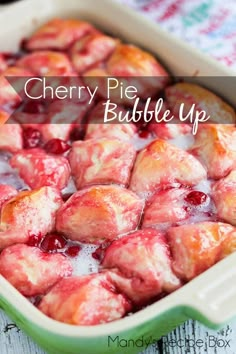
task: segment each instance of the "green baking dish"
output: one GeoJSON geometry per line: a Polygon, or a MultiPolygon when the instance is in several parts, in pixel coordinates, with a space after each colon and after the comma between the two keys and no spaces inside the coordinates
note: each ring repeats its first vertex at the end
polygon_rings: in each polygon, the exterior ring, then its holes
{"type": "MultiPolygon", "coordinates": [[[[236,316],[236,271],[235,267],[236,253],[216,265],[194,280],[172,294],[136,313],[123,319],[107,324],[91,327],[67,325],[53,320],[47,317],[36,308],[7,282],[4,278],[0,276],[0,305],[12,319],[43,348],[49,353],[82,354],[102,354],[111,353],[118,354],[139,352],[189,318],[196,319],[208,326],[217,329],[236,316]]],[[[135,13],[120,5],[107,0],[69,0],[65,1],[61,0],[24,0],[1,10],[0,16],[1,30],[0,36],[1,50],[15,50],[21,39],[29,34],[40,24],[53,17],[75,17],[88,20],[99,27],[124,39],[141,46],[157,55],[160,59],[174,75],[190,76],[197,72],[202,76],[233,76],[231,71],[160,30],[158,26],[149,22],[135,13]]],[[[231,86],[225,86],[219,93],[236,104],[231,86]]],[[[203,84],[207,85],[206,77],[203,84]]],[[[209,80],[209,89],[211,84],[209,80]]]]}

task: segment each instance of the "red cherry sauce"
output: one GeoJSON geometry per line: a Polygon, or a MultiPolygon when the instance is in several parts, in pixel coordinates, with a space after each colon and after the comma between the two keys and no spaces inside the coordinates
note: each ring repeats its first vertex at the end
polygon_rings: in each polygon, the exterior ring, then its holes
{"type": "Polygon", "coordinates": [[[44,147],[45,151],[52,154],[62,154],[69,150],[71,147],[66,141],[59,139],[52,139],[46,143],[44,147]]]}
{"type": "Polygon", "coordinates": [[[50,233],[52,234],[47,234],[43,239],[41,243],[40,248],[44,251],[50,253],[55,253],[59,250],[64,248],[66,246],[67,242],[67,241],[62,235],[55,233],[50,233]]]}
{"type": "Polygon", "coordinates": [[[29,149],[39,147],[41,143],[41,134],[39,130],[30,127],[25,129],[24,128],[23,135],[23,144],[25,149],[29,149]]]}
{"type": "Polygon", "coordinates": [[[78,245],[74,246],[72,246],[68,247],[66,251],[65,252],[66,255],[73,258],[77,256],[79,253],[81,249],[82,248],[78,245]]]}
{"type": "Polygon", "coordinates": [[[206,202],[206,201],[208,197],[206,194],[200,191],[192,191],[185,197],[185,201],[189,204],[196,206],[200,205],[206,202]]]}

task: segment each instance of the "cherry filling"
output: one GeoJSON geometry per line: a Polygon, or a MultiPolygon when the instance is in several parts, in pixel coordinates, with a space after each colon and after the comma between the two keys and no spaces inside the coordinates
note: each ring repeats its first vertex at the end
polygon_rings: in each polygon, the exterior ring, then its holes
{"type": "Polygon", "coordinates": [[[42,235],[40,234],[38,235],[30,235],[29,239],[27,243],[28,246],[37,247],[39,247],[42,239],[42,235]]]}
{"type": "Polygon", "coordinates": [[[62,198],[65,203],[73,194],[74,193],[72,193],[66,193],[62,195],[62,198]]]}
{"type": "Polygon", "coordinates": [[[57,233],[51,233],[46,235],[46,236],[42,239],[41,233],[40,235],[30,235],[27,245],[40,248],[43,251],[49,253],[56,253],[61,250],[66,249],[63,253],[69,257],[73,258],[77,256],[81,250],[81,246],[79,245],[70,245],[67,240],[61,235],[57,233]]]}
{"type": "Polygon", "coordinates": [[[40,247],[43,251],[51,253],[54,253],[58,251],[59,249],[63,249],[66,245],[67,244],[67,240],[61,235],[56,233],[52,233],[45,236],[41,243],[40,247]]]}
{"type": "Polygon", "coordinates": [[[208,198],[208,196],[204,193],[200,191],[192,191],[185,197],[185,201],[190,204],[196,206],[200,205],[206,202],[208,198]]]}
{"type": "Polygon", "coordinates": [[[71,133],[70,136],[70,140],[72,141],[83,140],[85,133],[84,129],[81,127],[77,128],[74,128],[71,133]]]}
{"type": "Polygon", "coordinates": [[[147,139],[151,134],[149,131],[145,130],[139,130],[138,134],[140,138],[145,139],[147,139]]]}
{"type": "Polygon", "coordinates": [[[70,149],[71,147],[66,141],[59,139],[52,139],[46,143],[44,147],[44,148],[46,151],[46,152],[54,154],[62,154],[70,149]]]}
{"type": "Polygon", "coordinates": [[[25,128],[23,132],[23,138],[24,148],[27,149],[35,148],[39,146],[40,146],[41,142],[41,134],[39,130],[32,128],[25,128]]]}
{"type": "Polygon", "coordinates": [[[27,101],[27,102],[23,104],[21,108],[22,112],[34,114],[43,113],[45,112],[45,108],[42,102],[32,101],[27,101]]]}
{"type": "Polygon", "coordinates": [[[92,254],[92,256],[95,260],[100,261],[102,261],[103,260],[106,248],[112,243],[110,242],[105,242],[99,246],[92,254]]]}
{"type": "Polygon", "coordinates": [[[13,66],[17,60],[21,58],[22,57],[22,53],[18,52],[17,53],[5,52],[6,53],[1,53],[3,57],[6,61],[8,65],[9,66],[13,66]]]}
{"type": "Polygon", "coordinates": [[[65,250],[65,254],[73,258],[74,257],[76,257],[79,253],[81,249],[82,248],[78,245],[79,246],[72,246],[68,247],[66,251],[65,250]]]}

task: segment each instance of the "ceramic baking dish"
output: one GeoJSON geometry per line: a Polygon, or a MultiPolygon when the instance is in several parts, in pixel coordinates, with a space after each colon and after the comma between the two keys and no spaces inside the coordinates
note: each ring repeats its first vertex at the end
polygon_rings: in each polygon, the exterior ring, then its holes
{"type": "MultiPolygon", "coordinates": [[[[38,310],[10,285],[4,278],[0,276],[0,305],[12,319],[42,347],[49,353],[104,354],[108,353],[123,354],[124,348],[118,346],[117,338],[127,340],[148,339],[158,339],[189,318],[194,318],[212,328],[218,328],[236,315],[236,304],[235,300],[236,292],[236,254],[233,254],[213,267],[179,290],[150,306],[133,315],[112,323],[91,327],[87,327],[67,325],[50,319],[38,310]]],[[[225,76],[232,76],[234,73],[207,57],[196,51],[164,32],[157,26],[124,7],[109,0],[40,0],[25,0],[0,10],[0,50],[15,50],[22,38],[28,35],[40,24],[53,17],[75,17],[85,19],[89,21],[108,32],[140,46],[154,53],[174,75],[180,75],[225,76]]],[[[218,92],[233,102],[235,90],[229,86],[216,85],[216,80],[214,89],[218,88],[218,92]]],[[[142,348],[131,345],[125,348],[125,353],[138,353],[142,348]]],[[[207,85],[207,77],[203,82],[207,85]]]]}

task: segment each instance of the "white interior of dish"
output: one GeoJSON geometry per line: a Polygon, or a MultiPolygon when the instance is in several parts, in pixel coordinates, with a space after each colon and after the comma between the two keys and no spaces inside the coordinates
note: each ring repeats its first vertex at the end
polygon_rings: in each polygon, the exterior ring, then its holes
{"type": "MultiPolygon", "coordinates": [[[[42,23],[53,17],[75,17],[88,20],[104,30],[150,51],[156,55],[174,75],[187,76],[199,75],[204,76],[230,76],[235,75],[232,71],[165,33],[152,23],[123,7],[108,0],[69,0],[44,0],[40,1],[34,0],[26,0],[3,9],[0,15],[1,30],[0,35],[0,49],[6,51],[17,50],[20,41],[42,23]]],[[[16,309],[20,308],[22,313],[32,322],[36,323],[49,331],[62,335],[81,337],[94,337],[122,331],[150,320],[169,309],[177,306],[186,305],[194,308],[215,324],[223,323],[236,314],[235,295],[236,289],[232,288],[232,283],[236,283],[236,271],[233,267],[236,260],[236,253],[216,265],[206,272],[179,290],[154,304],[131,316],[115,322],[93,327],[92,332],[90,327],[73,326],[60,323],[49,318],[44,315],[34,307],[7,282],[4,278],[0,277],[0,295],[8,300],[16,309]]],[[[219,84],[212,87],[208,86],[230,101],[236,103],[234,87],[227,86],[223,87],[219,84]]],[[[201,83],[207,85],[207,77],[206,80],[201,79],[201,83]]]]}

